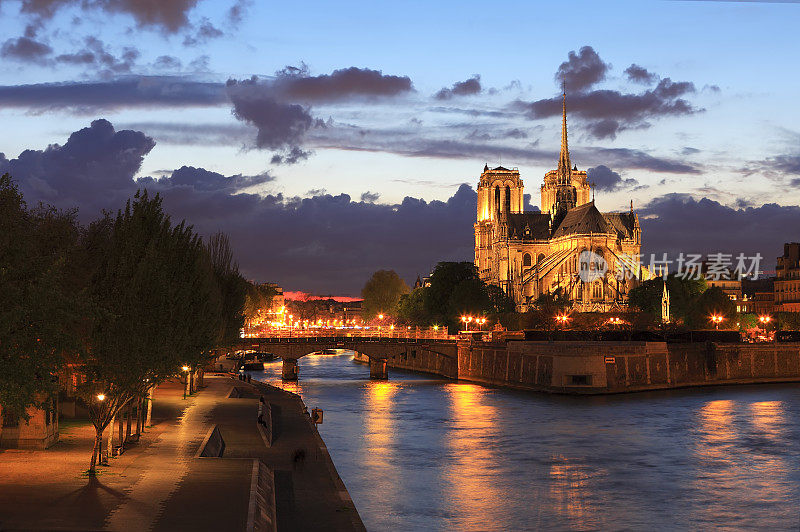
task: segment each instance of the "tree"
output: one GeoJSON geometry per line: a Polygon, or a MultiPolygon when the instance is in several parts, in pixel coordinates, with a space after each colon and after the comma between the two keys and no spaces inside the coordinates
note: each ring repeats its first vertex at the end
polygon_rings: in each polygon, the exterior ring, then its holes
{"type": "Polygon", "coordinates": [[[84,244],[89,263],[96,264],[92,278],[92,297],[99,308],[90,339],[90,349],[83,365],[89,380],[82,390],[96,433],[89,473],[93,474],[104,431],[108,424],[128,402],[144,395],[151,387],[176,374],[182,365],[196,366],[218,339],[223,322],[219,288],[215,282],[212,264],[199,236],[183,222],[174,226],[163,211],[160,196],[151,197],[140,191],[113,220],[108,215],[89,227],[84,244]]]}
{"type": "Polygon", "coordinates": [[[571,302],[562,288],[558,288],[551,293],[545,293],[540,295],[529,310],[522,315],[521,321],[522,328],[530,329],[547,330],[563,327],[565,325],[558,325],[555,319],[556,316],[563,314],[571,307],[571,302]]]}
{"type": "Polygon", "coordinates": [[[80,288],[72,276],[74,255],[77,248],[78,229],[73,212],[62,212],[46,205],[30,210],[9,175],[0,176],[0,432],[4,408],[7,415],[28,420],[28,406],[50,407],[57,389],[55,375],[63,363],[62,353],[78,349],[80,319],[83,302],[80,298],[80,288]]]}
{"type": "Polygon", "coordinates": [[[477,270],[472,262],[439,262],[430,277],[430,286],[424,289],[424,307],[428,319],[435,323],[446,324],[451,331],[459,327],[461,315],[471,315],[486,316],[494,320],[501,314],[514,310],[514,302],[501,288],[484,283],[479,277],[477,270]]]}
{"type": "Polygon", "coordinates": [[[414,289],[411,293],[402,295],[397,305],[397,317],[400,322],[408,325],[425,326],[430,325],[430,320],[425,307],[425,287],[419,287],[414,289]]]}
{"type": "MultiPolygon", "coordinates": [[[[674,275],[669,275],[666,282],[670,297],[670,314],[673,320],[685,320],[690,308],[693,303],[706,289],[706,283],[704,279],[688,279],[674,275]]],[[[663,281],[661,277],[643,282],[629,292],[629,304],[634,307],[655,317],[661,317],[661,302],[663,295],[663,281]]]]}
{"type": "Polygon", "coordinates": [[[363,300],[363,308],[364,320],[367,321],[379,314],[396,314],[396,307],[401,296],[410,292],[408,285],[399,276],[394,270],[378,270],[371,276],[362,289],[361,293],[363,300]]]}
{"type": "Polygon", "coordinates": [[[234,260],[228,236],[220,231],[211,236],[206,246],[206,250],[215,279],[220,292],[221,308],[221,319],[218,344],[224,346],[229,345],[238,340],[240,331],[245,321],[244,309],[246,297],[250,285],[239,273],[238,265],[234,260]]]}
{"type": "Polygon", "coordinates": [[[718,315],[723,317],[724,321],[720,324],[720,328],[734,328],[736,324],[737,313],[735,303],[719,287],[711,287],[706,290],[696,298],[691,304],[686,316],[686,325],[694,329],[704,329],[714,327],[709,318],[713,315],[718,315]]]}

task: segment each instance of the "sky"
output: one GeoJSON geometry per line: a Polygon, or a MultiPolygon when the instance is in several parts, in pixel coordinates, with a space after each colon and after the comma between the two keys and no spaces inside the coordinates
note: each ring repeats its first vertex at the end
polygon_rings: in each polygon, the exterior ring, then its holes
{"type": "Polygon", "coordinates": [[[596,202],[601,211],[628,210],[632,201],[643,223],[643,253],[761,253],[765,270],[772,270],[784,242],[800,240],[800,117],[796,35],[800,4],[793,2],[648,1],[576,2],[473,2],[352,2],[291,4],[242,0],[0,0],[0,154],[0,172],[10,172],[31,204],[41,201],[63,208],[77,207],[83,224],[122,205],[141,186],[160,193],[171,216],[191,222],[204,236],[220,230],[229,234],[243,274],[251,280],[276,282],[290,290],[354,297],[375,269],[396,269],[410,284],[441,260],[472,260],[477,181],[484,164],[520,168],[531,210],[538,207],[542,175],[556,165],[560,141],[561,79],[566,83],[571,159],[596,185],[596,202]]]}

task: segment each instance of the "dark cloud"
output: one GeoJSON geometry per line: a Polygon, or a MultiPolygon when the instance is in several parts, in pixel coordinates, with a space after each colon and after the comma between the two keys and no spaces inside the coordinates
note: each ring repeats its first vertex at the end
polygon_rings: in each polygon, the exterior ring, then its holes
{"type": "Polygon", "coordinates": [[[253,0],[236,0],[233,5],[229,8],[228,13],[228,19],[230,23],[234,26],[238,26],[242,21],[246,12],[253,4],[253,0]]]}
{"type": "Polygon", "coordinates": [[[233,113],[238,119],[255,126],[258,130],[256,145],[260,148],[277,149],[292,148],[301,143],[305,134],[314,123],[309,109],[297,104],[279,102],[275,98],[270,86],[258,82],[256,78],[242,81],[229,80],[226,87],[228,95],[233,104],[233,113]]]}
{"type": "Polygon", "coordinates": [[[681,150],[681,154],[686,156],[690,156],[695,154],[700,153],[701,150],[691,147],[685,147],[681,150]]]}
{"type": "Polygon", "coordinates": [[[406,76],[384,75],[381,71],[354,67],[336,70],[329,74],[310,76],[307,66],[303,64],[299,67],[289,66],[278,72],[273,80],[265,80],[260,82],[271,91],[276,98],[292,101],[311,103],[331,102],[361,98],[389,97],[396,96],[413,91],[412,81],[406,76]]]}
{"type": "Polygon", "coordinates": [[[774,270],[776,257],[782,252],[784,242],[795,238],[790,229],[800,227],[800,207],[765,204],[759,207],[732,208],[706,198],[698,200],[684,194],[667,194],[653,199],[639,211],[642,228],[643,250],[649,253],[705,253],[721,252],[737,254],[744,253],[750,256],[760,253],[764,258],[761,269],[774,270]]]}
{"type": "MultiPolygon", "coordinates": [[[[567,99],[567,109],[569,114],[584,119],[588,124],[588,132],[598,138],[612,138],[620,131],[625,129],[650,127],[646,120],[670,116],[684,116],[691,115],[704,111],[695,107],[682,96],[697,92],[692,82],[674,82],[669,78],[664,78],[653,88],[639,94],[627,93],[611,90],[597,90],[575,94],[569,93],[567,99]]],[[[557,116],[562,112],[562,96],[556,97],[529,102],[516,101],[512,106],[527,113],[530,118],[539,119],[557,116]]]]}
{"type": "Polygon", "coordinates": [[[186,35],[183,42],[184,46],[195,46],[207,43],[209,41],[220,37],[224,35],[224,32],[214,26],[208,18],[204,17],[194,33],[186,35]]]}
{"type": "Polygon", "coordinates": [[[794,187],[800,187],[800,178],[794,178],[790,183],[790,185],[794,187]]]}
{"type": "Polygon", "coordinates": [[[53,144],[42,150],[25,150],[17,158],[9,160],[0,153],[0,174],[7,172],[20,183],[23,192],[29,200],[48,202],[62,208],[81,207],[95,215],[103,208],[118,208],[122,200],[133,191],[133,178],[141,166],[144,156],[150,152],[156,143],[141,132],[126,130],[116,131],[110,122],[101,118],[92,122],[90,126],[73,133],[64,145],[53,144]]]}
{"type": "Polygon", "coordinates": [[[640,83],[650,85],[658,80],[659,76],[657,74],[649,72],[647,69],[636,64],[631,64],[624,72],[627,76],[628,80],[636,83],[640,83]]]}
{"type": "Polygon", "coordinates": [[[658,172],[681,174],[700,174],[701,170],[696,166],[682,162],[653,156],[640,150],[621,148],[590,148],[575,152],[579,155],[593,161],[602,161],[616,167],[626,169],[640,169],[658,172]]]}
{"type": "Polygon", "coordinates": [[[465,96],[478,94],[481,92],[482,88],[480,80],[480,75],[476,74],[474,76],[464,81],[456,82],[449,88],[443,88],[435,94],[435,98],[439,100],[445,100],[450,99],[455,96],[465,96]]]}
{"type": "Polygon", "coordinates": [[[50,46],[45,43],[35,40],[33,37],[24,36],[14,39],[7,39],[0,48],[0,57],[22,62],[31,63],[46,64],[53,50],[50,46]]]}
{"type": "Polygon", "coordinates": [[[313,152],[303,150],[297,146],[293,146],[284,153],[280,154],[275,154],[271,159],[271,164],[281,165],[284,164],[288,165],[295,164],[303,160],[309,159],[308,158],[313,152]]]}
{"type": "Polygon", "coordinates": [[[181,68],[182,64],[179,58],[174,56],[166,55],[162,55],[157,58],[154,64],[154,67],[161,70],[177,70],[181,68]]]}
{"type": "Polygon", "coordinates": [[[800,155],[781,155],[768,158],[760,163],[762,169],[768,172],[792,175],[800,175],[800,155]]]}
{"type": "Polygon", "coordinates": [[[203,82],[181,77],[153,76],[127,76],[115,80],[105,81],[72,82],[23,85],[0,86],[0,107],[25,108],[38,112],[60,109],[67,109],[84,113],[107,109],[153,107],[217,106],[228,103],[224,85],[217,83],[203,82]]]}
{"type": "Polygon", "coordinates": [[[623,179],[619,173],[613,171],[605,165],[599,165],[587,170],[587,178],[598,191],[615,191],[624,188],[633,187],[639,184],[637,181],[631,178],[623,179]]]}
{"type": "Polygon", "coordinates": [[[369,191],[365,191],[367,192],[362,193],[360,198],[362,202],[373,203],[377,202],[378,201],[380,197],[380,193],[373,193],[369,191]]]}
{"type": "Polygon", "coordinates": [[[611,65],[604,62],[591,46],[583,46],[576,55],[575,51],[570,51],[568,55],[568,60],[562,63],[557,70],[555,77],[560,86],[563,81],[569,94],[586,91],[599,82],[604,80],[611,65]]]}
{"type": "Polygon", "coordinates": [[[61,54],[55,57],[55,63],[76,65],[96,69],[101,75],[110,76],[130,73],[140,55],[137,49],[130,47],[124,47],[119,57],[110,52],[102,41],[92,36],[84,38],[84,48],[74,53],[61,54]]]}
{"type": "Polygon", "coordinates": [[[139,26],[157,28],[165,32],[173,33],[188,25],[188,14],[195,6],[199,0],[67,0],[22,0],[21,11],[39,18],[51,18],[58,9],[67,6],[78,6],[86,10],[98,9],[110,13],[120,13],[132,16],[139,26]]]}
{"type": "Polygon", "coordinates": [[[158,189],[177,187],[190,187],[197,192],[209,192],[222,191],[230,193],[235,193],[245,188],[274,180],[274,178],[266,172],[255,176],[244,176],[240,174],[227,177],[221,174],[204,169],[188,166],[184,166],[174,171],[170,175],[157,178],[149,177],[137,179],[138,186],[149,187],[156,185],[158,189]]]}

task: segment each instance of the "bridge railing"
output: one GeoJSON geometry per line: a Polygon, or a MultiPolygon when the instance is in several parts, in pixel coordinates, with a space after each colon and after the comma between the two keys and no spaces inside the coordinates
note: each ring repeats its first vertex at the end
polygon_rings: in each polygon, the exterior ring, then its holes
{"type": "Polygon", "coordinates": [[[243,339],[252,338],[265,339],[269,338],[282,339],[329,339],[340,338],[344,339],[353,338],[376,339],[400,339],[407,340],[411,339],[424,340],[456,340],[457,336],[449,335],[446,329],[441,330],[424,328],[384,328],[380,329],[374,328],[317,328],[305,330],[299,329],[280,330],[270,329],[261,329],[245,330],[243,339]]]}

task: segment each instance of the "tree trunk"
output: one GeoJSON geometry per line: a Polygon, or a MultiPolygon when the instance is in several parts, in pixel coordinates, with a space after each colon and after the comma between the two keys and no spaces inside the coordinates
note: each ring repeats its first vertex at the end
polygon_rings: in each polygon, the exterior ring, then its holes
{"type": "Polygon", "coordinates": [[[142,430],[143,420],[142,411],[143,413],[143,403],[144,399],[141,397],[137,397],[137,415],[136,432],[137,436],[140,436],[142,430]]]}
{"type": "Polygon", "coordinates": [[[96,467],[98,456],[102,447],[102,443],[103,429],[96,429],[96,435],[93,448],[89,471],[89,475],[95,475],[96,471],[96,467]]]}
{"type": "Polygon", "coordinates": [[[119,415],[119,421],[118,436],[119,446],[124,448],[124,442],[125,444],[123,429],[124,415],[124,411],[120,410],[119,415]]]}
{"type": "Polygon", "coordinates": [[[107,447],[107,451],[109,459],[112,455],[113,446],[114,432],[114,428],[116,417],[116,413],[109,424],[109,433],[107,447]]]}
{"type": "Polygon", "coordinates": [[[150,427],[152,424],[152,410],[155,385],[148,390],[147,409],[146,426],[150,427]]]}
{"type": "Polygon", "coordinates": [[[194,393],[194,380],[195,372],[193,369],[189,374],[189,393],[190,395],[194,393]]]}
{"type": "Polygon", "coordinates": [[[0,406],[0,439],[2,438],[3,426],[4,424],[3,419],[3,408],[1,404],[0,406]]]}
{"type": "Polygon", "coordinates": [[[128,441],[131,435],[132,413],[132,409],[133,405],[129,402],[127,409],[125,439],[126,443],[128,441]]]}

